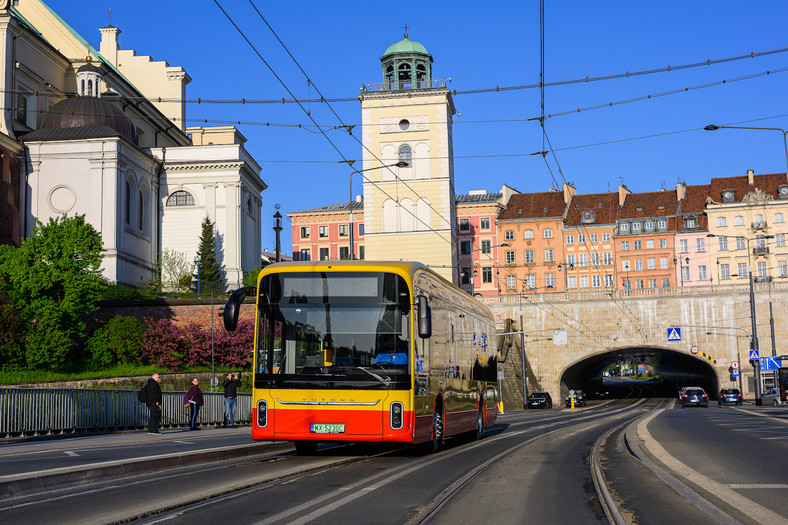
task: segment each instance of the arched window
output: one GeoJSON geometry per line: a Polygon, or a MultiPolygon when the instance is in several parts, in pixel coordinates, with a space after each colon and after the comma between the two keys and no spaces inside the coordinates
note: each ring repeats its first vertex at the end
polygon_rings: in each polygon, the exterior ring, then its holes
{"type": "Polygon", "coordinates": [[[93,84],[92,80],[88,80],[88,88],[87,95],[89,96],[93,96],[93,84]]]}
{"type": "Polygon", "coordinates": [[[405,161],[409,163],[413,162],[412,161],[412,150],[410,146],[406,144],[400,146],[398,153],[398,161],[405,161]]]}
{"type": "Polygon", "coordinates": [[[253,214],[252,209],[252,200],[251,198],[247,200],[247,212],[250,216],[251,215],[253,214]]]}
{"type": "Polygon", "coordinates": [[[143,232],[144,221],[143,223],[144,213],[144,198],[143,193],[141,188],[138,197],[138,229],[143,232]]]}
{"type": "Polygon", "coordinates": [[[188,192],[184,190],[179,190],[170,195],[166,202],[166,206],[194,206],[195,204],[194,197],[188,192]]]}
{"type": "Polygon", "coordinates": [[[125,192],[125,221],[127,225],[131,225],[131,202],[132,204],[131,195],[131,186],[129,182],[130,181],[126,181],[125,192]]]}

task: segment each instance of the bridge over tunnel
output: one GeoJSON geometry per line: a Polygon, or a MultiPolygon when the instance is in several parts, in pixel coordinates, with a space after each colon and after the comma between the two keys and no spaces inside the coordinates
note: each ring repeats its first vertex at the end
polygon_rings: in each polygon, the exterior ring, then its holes
{"type": "MultiPolygon", "coordinates": [[[[637,363],[645,365],[645,375],[659,377],[654,381],[649,383],[649,390],[653,390],[653,395],[660,397],[673,397],[677,395],[677,389],[686,386],[700,386],[713,397],[719,391],[718,376],[713,366],[708,362],[683,352],[657,347],[629,347],[593,355],[568,366],[561,376],[560,386],[562,396],[571,389],[581,389],[591,398],[619,398],[632,396],[634,391],[625,384],[610,377],[604,377],[603,372],[612,366],[627,363],[637,363]]],[[[637,375],[637,370],[632,371],[637,375]]],[[[635,395],[640,395],[636,390],[635,395]]]]}

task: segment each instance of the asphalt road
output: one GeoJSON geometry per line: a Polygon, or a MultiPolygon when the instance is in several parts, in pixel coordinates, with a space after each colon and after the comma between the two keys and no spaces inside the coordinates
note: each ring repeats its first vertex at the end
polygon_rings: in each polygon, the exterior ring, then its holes
{"type": "Polygon", "coordinates": [[[54,481],[43,488],[15,493],[0,502],[0,521],[7,523],[139,523],[242,524],[313,523],[538,523],[609,523],[591,471],[594,458],[600,464],[603,483],[625,523],[775,523],[788,521],[788,479],[784,475],[788,460],[788,409],[747,406],[680,409],[673,399],[593,402],[586,408],[520,412],[503,415],[483,440],[452,439],[442,451],[432,455],[413,447],[321,446],[313,457],[304,457],[263,444],[239,457],[205,457],[198,461],[177,461],[184,453],[221,448],[223,441],[233,447],[248,437],[248,430],[185,432],[169,436],[125,435],[80,448],[66,440],[38,443],[22,457],[23,443],[14,451],[0,446],[0,467],[21,476],[26,456],[31,473],[55,458],[61,466],[66,450],[79,451],[82,464],[109,458],[131,465],[132,457],[144,462],[151,451],[161,458],[143,468],[128,467],[122,474],[92,479],[89,474],[68,484],[54,481]],[[598,457],[593,450],[596,442],[600,443],[598,457]]]}

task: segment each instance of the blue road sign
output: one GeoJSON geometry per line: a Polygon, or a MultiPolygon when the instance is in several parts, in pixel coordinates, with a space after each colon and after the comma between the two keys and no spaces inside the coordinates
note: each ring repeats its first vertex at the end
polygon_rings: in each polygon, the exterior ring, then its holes
{"type": "Polygon", "coordinates": [[[749,360],[752,361],[759,359],[759,352],[755,350],[750,350],[749,353],[749,360]]]}
{"type": "Polygon", "coordinates": [[[667,329],[667,340],[670,342],[677,341],[681,341],[681,328],[676,327],[672,327],[667,329]]]}
{"type": "Polygon", "coordinates": [[[740,371],[737,367],[736,369],[732,369],[731,374],[734,377],[739,377],[740,373],[740,371]]]}
{"type": "Polygon", "coordinates": [[[768,371],[779,370],[782,364],[781,360],[771,357],[760,357],[760,371],[768,371]]]}

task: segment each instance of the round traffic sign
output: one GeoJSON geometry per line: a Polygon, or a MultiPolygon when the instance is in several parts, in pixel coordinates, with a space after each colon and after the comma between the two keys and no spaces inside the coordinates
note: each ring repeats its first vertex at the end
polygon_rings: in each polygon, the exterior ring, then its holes
{"type": "Polygon", "coordinates": [[[694,354],[698,354],[699,351],[699,347],[694,345],[690,348],[691,353],[694,354]]]}
{"type": "Polygon", "coordinates": [[[731,368],[735,370],[738,369],[739,369],[740,365],[738,361],[732,361],[731,366],[731,368]]]}

